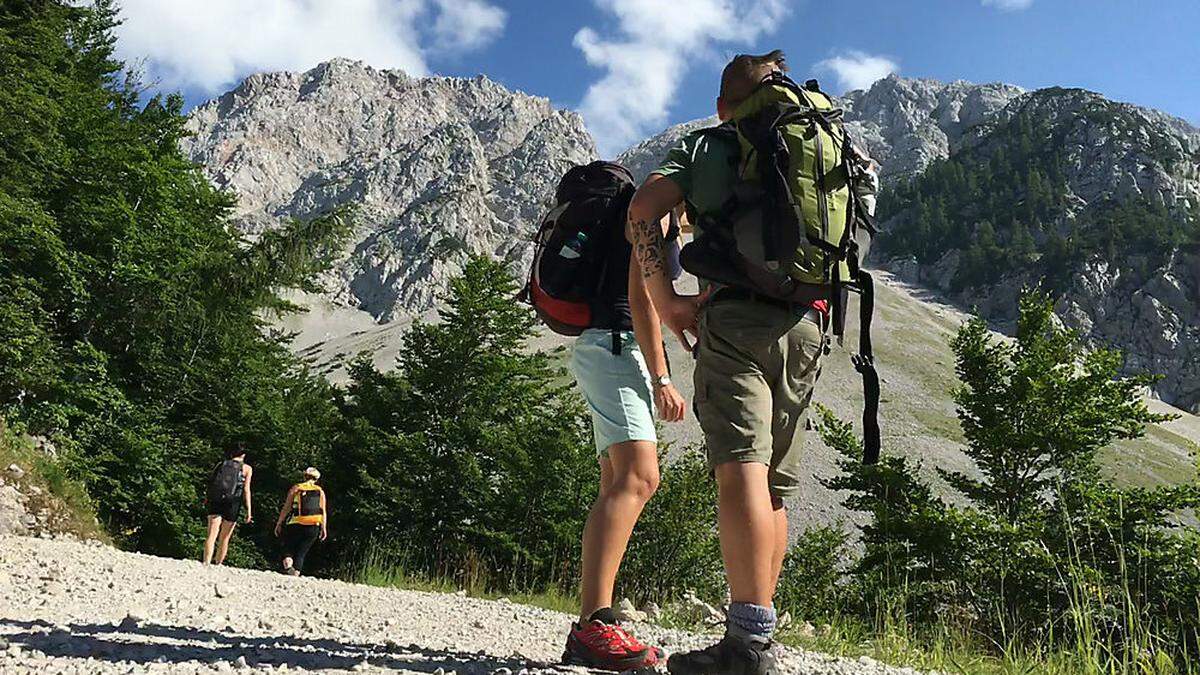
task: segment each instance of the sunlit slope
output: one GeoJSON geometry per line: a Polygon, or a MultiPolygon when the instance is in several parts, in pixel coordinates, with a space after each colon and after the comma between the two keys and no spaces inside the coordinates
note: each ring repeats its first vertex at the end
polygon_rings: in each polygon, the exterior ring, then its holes
{"type": "MultiPolygon", "coordinates": [[[[942,303],[923,289],[904,284],[885,272],[877,272],[876,312],[873,332],[877,361],[883,387],[882,414],[884,452],[899,453],[921,461],[931,476],[936,468],[970,471],[951,393],[957,383],[949,341],[967,316],[956,308],[942,303]]],[[[301,331],[297,346],[336,381],[345,380],[344,370],[339,365],[360,351],[368,351],[382,368],[392,364],[408,322],[377,325],[365,320],[348,332],[341,322],[358,313],[324,308],[318,304],[307,314],[290,320],[289,329],[301,331]],[[324,334],[341,336],[323,340],[324,334]]],[[[1200,440],[1200,418],[1183,413],[1158,401],[1149,401],[1154,410],[1181,415],[1179,420],[1151,427],[1144,439],[1119,443],[1106,453],[1109,469],[1123,480],[1138,485],[1186,480],[1195,475],[1189,445],[1200,440]]],[[[825,357],[816,399],[841,417],[858,423],[862,409],[861,379],[848,359],[857,342],[858,320],[856,299],[851,306],[845,345],[825,357]]],[[[845,517],[839,497],[820,484],[820,479],[836,473],[835,456],[812,431],[806,440],[807,484],[794,509],[800,522],[825,522],[845,517]]],[[[693,396],[691,359],[670,336],[666,341],[675,382],[689,403],[693,396]]],[[[672,455],[700,445],[701,433],[693,416],[683,423],[664,426],[663,437],[673,443],[672,455]]],[[[533,341],[533,348],[557,350],[565,363],[570,340],[545,332],[533,341]]],[[[694,289],[694,280],[683,280],[680,286],[694,289]]]]}

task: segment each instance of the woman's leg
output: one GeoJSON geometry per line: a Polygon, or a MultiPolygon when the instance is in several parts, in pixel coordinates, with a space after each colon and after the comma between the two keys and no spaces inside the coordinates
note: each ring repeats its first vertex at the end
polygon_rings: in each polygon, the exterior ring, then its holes
{"type": "Polygon", "coordinates": [[[217,515],[209,515],[207,518],[207,534],[204,546],[202,562],[206,565],[211,564],[218,535],[222,522],[222,518],[217,515]]]}
{"type": "Polygon", "coordinates": [[[284,526],[282,534],[282,545],[283,549],[282,566],[284,573],[293,569],[295,561],[294,559],[296,548],[296,525],[289,523],[284,526]]]}
{"type": "Polygon", "coordinates": [[[234,529],[236,526],[236,521],[222,521],[220,525],[219,543],[216,562],[219,566],[224,563],[227,555],[229,543],[234,529]]]}
{"type": "Polygon", "coordinates": [[[611,607],[615,580],[633,529],[645,505],[657,489],[659,481],[657,445],[650,441],[630,441],[610,446],[608,456],[601,460],[602,480],[600,493],[589,514],[584,533],[583,549],[581,603],[581,619],[586,620],[600,608],[611,607]]]}
{"type": "Polygon", "coordinates": [[[306,556],[310,549],[319,537],[320,529],[319,525],[303,526],[303,530],[300,534],[300,538],[294,551],[294,566],[297,571],[302,570],[306,556]]]}

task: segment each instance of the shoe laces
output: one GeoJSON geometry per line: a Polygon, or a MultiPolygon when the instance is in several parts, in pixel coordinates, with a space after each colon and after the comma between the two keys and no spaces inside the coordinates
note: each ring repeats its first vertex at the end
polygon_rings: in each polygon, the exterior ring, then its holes
{"type": "Polygon", "coordinates": [[[641,642],[622,627],[618,625],[613,627],[624,640],[628,647],[634,651],[639,651],[648,650],[651,648],[641,642]]]}
{"type": "Polygon", "coordinates": [[[584,641],[594,646],[610,649],[616,646],[623,647],[628,645],[628,639],[619,626],[607,624],[600,621],[594,621],[582,627],[581,636],[584,641]]]}

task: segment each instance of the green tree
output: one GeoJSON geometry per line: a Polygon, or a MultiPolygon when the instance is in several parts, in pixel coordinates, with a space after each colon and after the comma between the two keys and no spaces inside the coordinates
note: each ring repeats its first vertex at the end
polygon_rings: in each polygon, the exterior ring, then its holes
{"type": "MultiPolygon", "coordinates": [[[[231,442],[247,441],[252,460],[266,468],[291,467],[296,457],[328,445],[334,408],[329,387],[289,353],[286,336],[267,330],[266,314],[289,309],[275,294],[281,286],[303,286],[339,246],[349,228],[346,213],[295,223],[252,244],[236,237],[228,219],[233,196],[217,192],[179,150],[185,122],[181,97],[155,98],[140,106],[138,83],[113,56],[116,10],[109,0],[88,4],[48,1],[0,4],[0,314],[0,411],[16,424],[58,440],[68,471],[83,480],[118,543],[145,551],[193,555],[202,528],[200,496],[209,471],[231,442]]],[[[260,505],[270,504],[285,479],[260,471],[260,505]]],[[[269,541],[260,534],[254,547],[240,544],[234,556],[243,561],[260,560],[269,541]]]]}
{"type": "Polygon", "coordinates": [[[1002,646],[1015,635],[1042,640],[1050,649],[1073,645],[1076,638],[1106,644],[1115,663],[1138,663],[1158,651],[1180,660],[1195,659],[1200,625],[1200,578],[1195,565],[1200,539],[1195,530],[1181,526],[1177,515],[1200,505],[1200,488],[1196,483],[1150,488],[1123,488],[1100,470],[1096,454],[1114,440],[1142,436],[1146,425],[1166,418],[1149,412],[1139,393],[1147,377],[1118,377],[1121,358],[1115,350],[1086,350],[1076,334],[1058,325],[1047,297],[1031,292],[1022,297],[1016,342],[994,337],[979,318],[965,324],[953,341],[961,387],[954,393],[974,472],[938,471],[961,495],[952,501],[935,497],[918,468],[902,458],[887,455],[874,467],[859,464],[860,446],[850,427],[827,415],[821,429],[825,441],[842,452],[842,474],[829,485],[849,491],[848,506],[869,514],[863,529],[864,555],[852,569],[860,613],[869,619],[885,604],[899,597],[912,622],[929,625],[952,616],[1002,646]]]}
{"type": "Polygon", "coordinates": [[[468,583],[481,568],[511,571],[513,578],[499,578],[495,571],[484,581],[498,585],[530,586],[574,579],[583,524],[600,477],[585,412],[580,399],[566,388],[565,377],[550,355],[525,349],[535,321],[527,309],[513,302],[517,284],[501,263],[473,256],[452,284],[438,323],[415,325],[404,338],[394,373],[379,373],[364,360],[355,365],[344,408],[348,428],[342,450],[349,473],[340,479],[347,487],[352,501],[348,538],[394,548],[391,555],[430,574],[455,576],[468,583]]]}

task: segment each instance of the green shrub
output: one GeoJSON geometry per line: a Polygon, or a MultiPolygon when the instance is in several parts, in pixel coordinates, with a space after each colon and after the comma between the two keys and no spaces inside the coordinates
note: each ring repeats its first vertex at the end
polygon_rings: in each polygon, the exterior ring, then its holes
{"type": "Polygon", "coordinates": [[[790,547],[785,558],[774,602],[780,611],[790,612],[794,619],[812,622],[831,620],[843,612],[847,601],[847,590],[843,583],[845,562],[850,556],[847,532],[840,526],[809,527],[800,533],[790,547]]]}
{"type": "Polygon", "coordinates": [[[366,541],[393,547],[411,573],[449,577],[462,585],[528,589],[552,583],[575,584],[583,523],[599,485],[599,469],[582,400],[562,384],[562,374],[546,353],[531,353],[524,347],[534,328],[531,312],[511,300],[516,293],[515,281],[501,263],[473,256],[453,283],[437,324],[417,324],[404,336],[395,372],[381,373],[363,359],[350,370],[353,378],[342,406],[345,428],[339,447],[341,459],[329,477],[329,488],[345,495],[338,536],[347,546],[366,541]]]}
{"type": "Polygon", "coordinates": [[[634,600],[639,606],[647,601],[664,602],[677,599],[688,589],[711,601],[719,601],[724,595],[725,581],[716,524],[717,502],[716,486],[702,452],[689,449],[672,464],[663,466],[659,490],[647,505],[636,527],[624,560],[617,586],[618,593],[634,600]]]}
{"type": "Polygon", "coordinates": [[[1036,645],[1051,651],[1069,649],[1105,670],[1131,668],[1165,658],[1183,664],[1195,661],[1200,630],[1200,537],[1176,516],[1200,505],[1200,491],[1195,484],[1144,489],[1120,487],[1097,470],[1097,453],[1115,439],[1141,436],[1146,424],[1164,419],[1149,412],[1138,393],[1146,378],[1118,378],[1119,354],[1106,350],[1086,351],[1078,337],[1054,322],[1051,305],[1042,295],[1025,295],[1015,344],[991,336],[981,319],[968,322],[953,341],[962,387],[954,393],[975,473],[940,472],[961,495],[950,501],[935,497],[913,464],[889,454],[876,466],[862,466],[860,445],[849,427],[825,411],[821,431],[826,442],[843,454],[842,473],[830,486],[849,491],[848,505],[870,516],[863,530],[864,554],[850,570],[861,618],[867,622],[900,606],[905,623],[920,626],[952,624],[995,645],[1036,645]]]}

